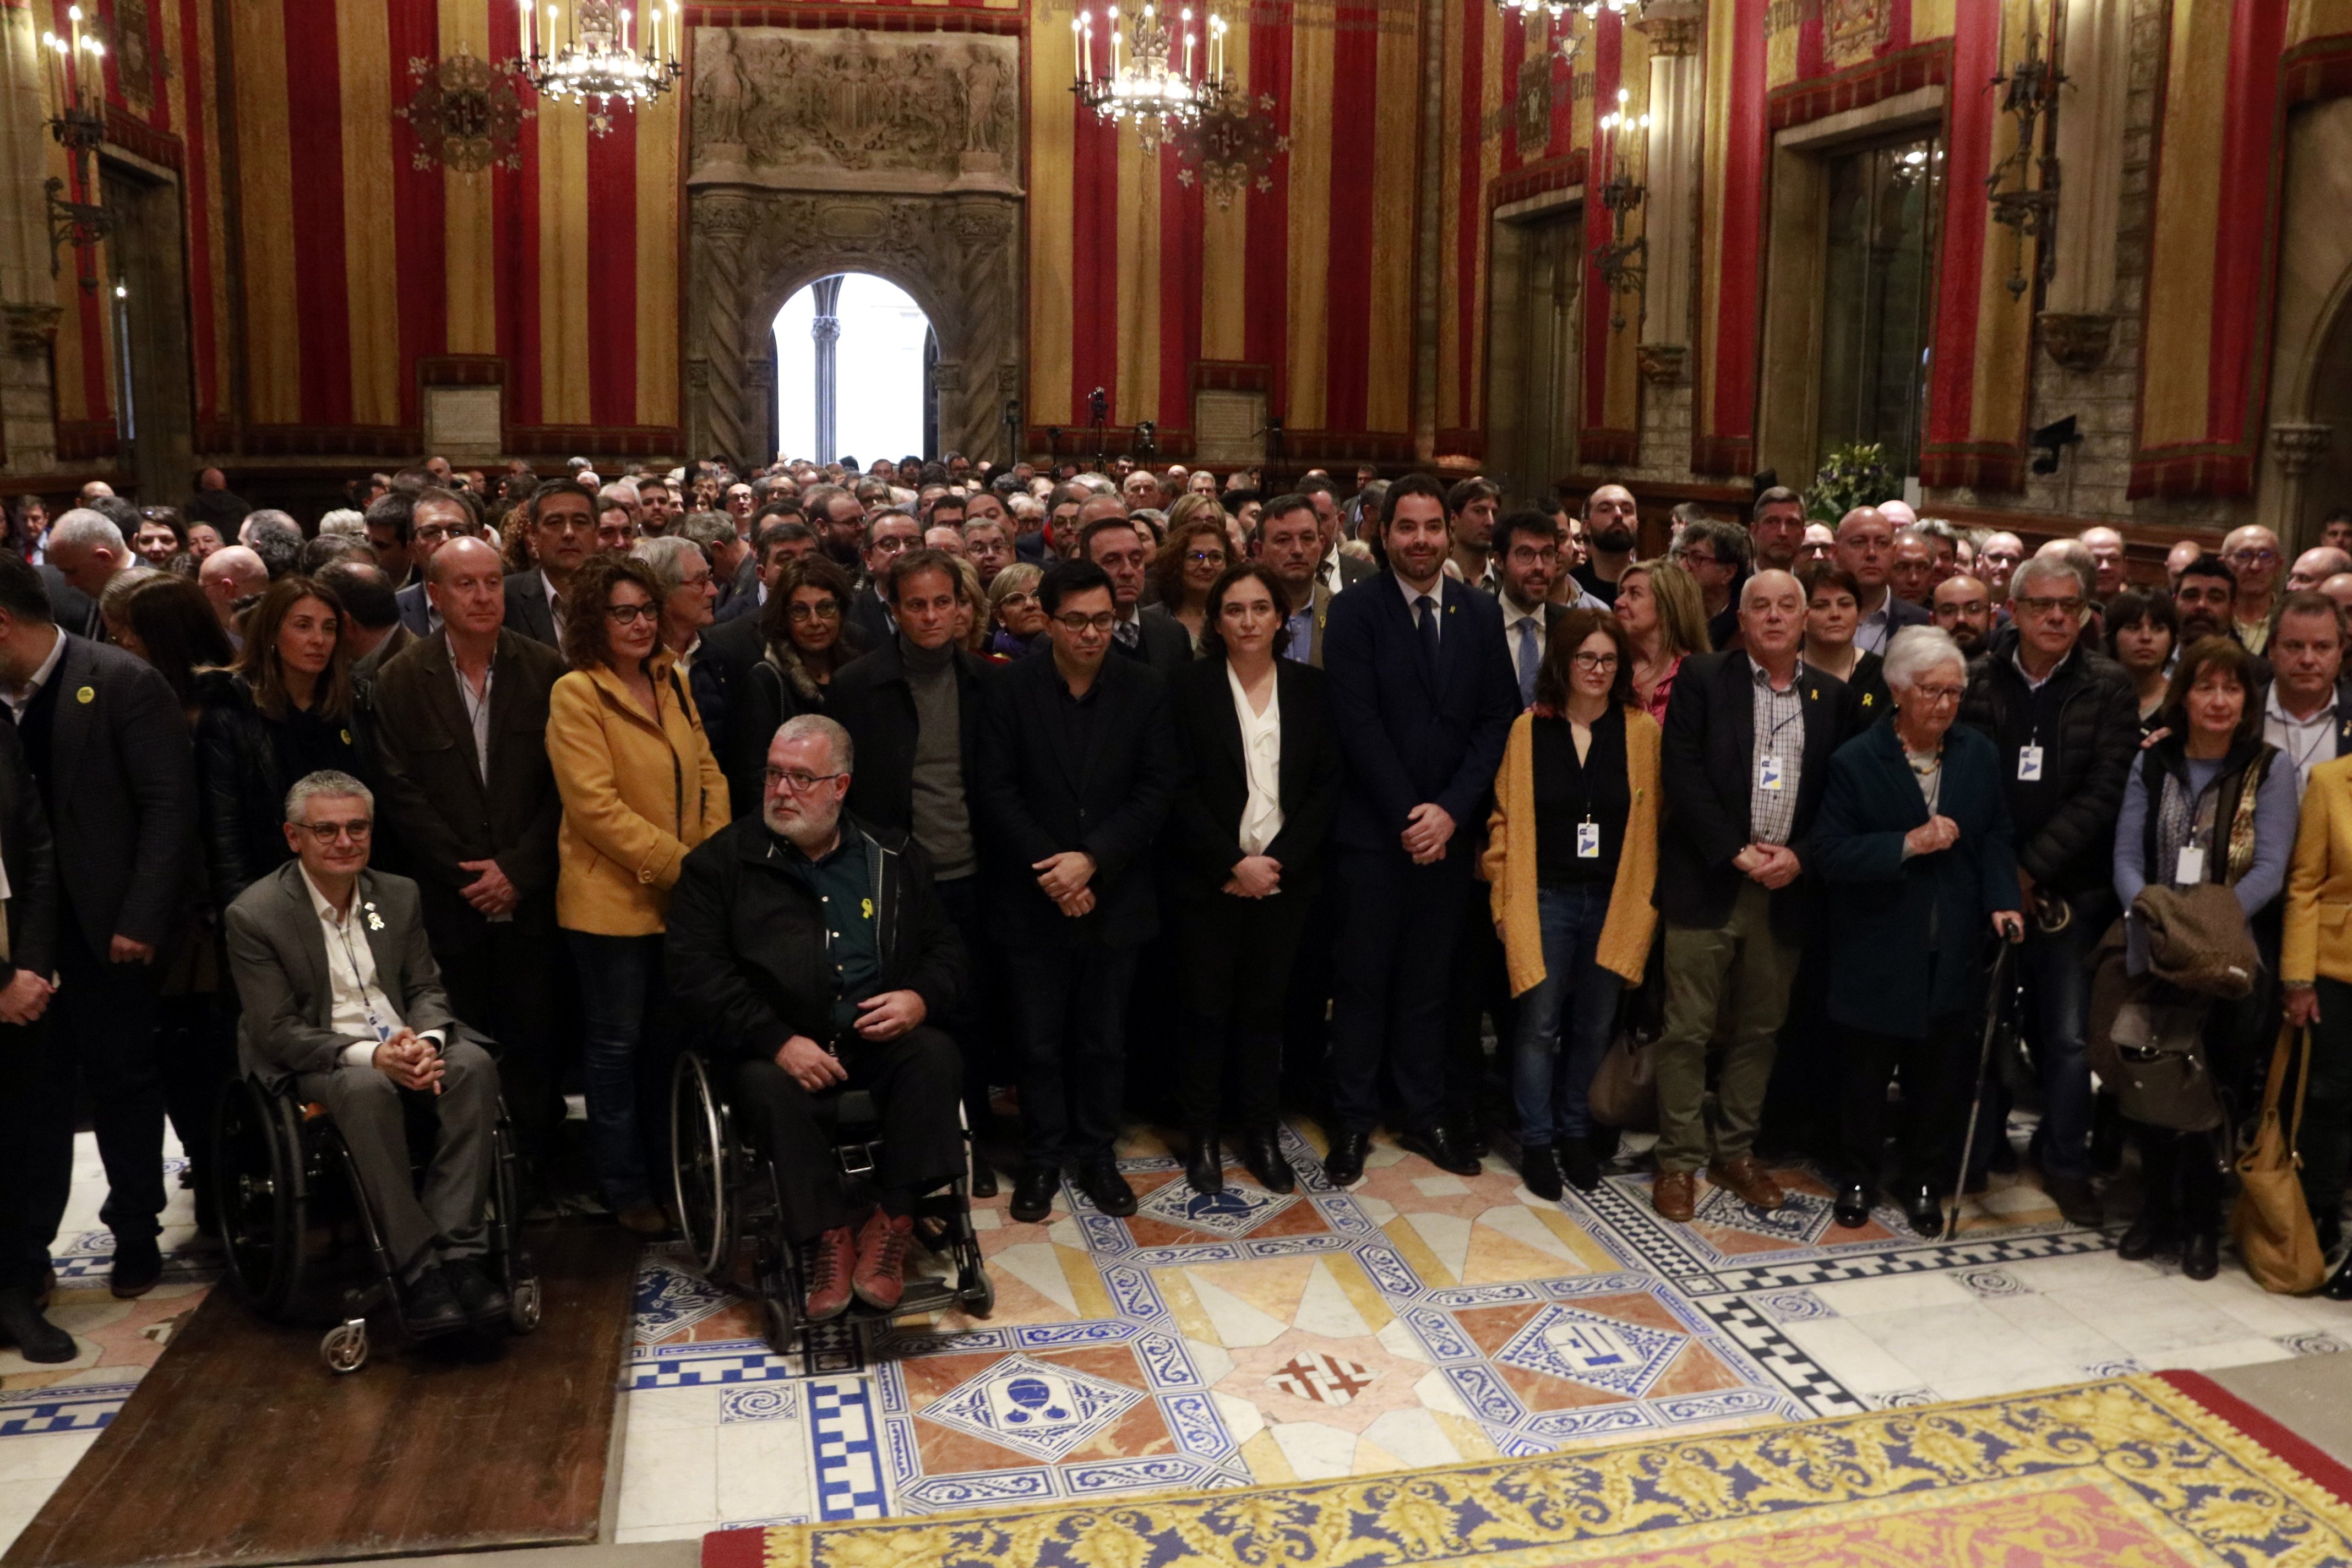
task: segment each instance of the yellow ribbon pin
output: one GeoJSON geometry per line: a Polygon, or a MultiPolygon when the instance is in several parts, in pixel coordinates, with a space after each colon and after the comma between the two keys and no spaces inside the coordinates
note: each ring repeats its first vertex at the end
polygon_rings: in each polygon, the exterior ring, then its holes
{"type": "Polygon", "coordinates": [[[83,704],[89,704],[94,701],[96,693],[93,686],[85,685],[78,689],[76,696],[78,701],[83,704]]]}
{"type": "Polygon", "coordinates": [[[872,900],[868,898],[861,900],[863,917],[869,920],[873,918],[874,912],[874,904],[872,900]]]}

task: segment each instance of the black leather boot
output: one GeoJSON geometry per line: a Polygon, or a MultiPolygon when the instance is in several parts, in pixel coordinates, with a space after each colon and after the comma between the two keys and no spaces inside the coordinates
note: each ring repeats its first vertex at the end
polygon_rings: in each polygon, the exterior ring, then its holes
{"type": "Polygon", "coordinates": [[[1213,1194],[1223,1190],[1223,1160],[1217,1131],[1213,1127],[1193,1129],[1190,1135],[1191,1147],[1186,1164],[1187,1179],[1193,1190],[1202,1194],[1213,1194]]]}

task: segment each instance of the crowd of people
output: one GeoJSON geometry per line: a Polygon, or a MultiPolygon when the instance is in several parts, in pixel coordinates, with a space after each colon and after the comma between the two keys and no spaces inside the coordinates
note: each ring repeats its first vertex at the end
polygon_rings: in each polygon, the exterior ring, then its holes
{"type": "Polygon", "coordinates": [[[41,1315],[82,1106],[104,1162],[115,1295],[158,1282],[168,1115],[211,1230],[212,1106],[240,1069],[289,1083],[371,1146],[413,1328],[481,1327],[505,1310],[478,1261],[488,1119],[502,1096],[539,1204],[563,1196],[566,1088],[584,1092],[583,1183],[633,1232],[668,1230],[670,1072],[683,1045],[711,1055],[785,1179],[788,1223],[819,1243],[810,1311],[895,1304],[912,1201],[960,1173],[1034,1223],[1068,1182],[1100,1213],[1135,1212],[1113,1146],[1135,1115],[1181,1128],[1187,1183],[1214,1195],[1237,1163],[1269,1191],[1296,1186],[1279,1121],[1286,1102],[1319,1119],[1328,1181],[1358,1182],[1377,1125],[1438,1170],[1473,1174],[1504,1136],[1533,1196],[1595,1188],[1622,1147],[1593,1091],[1612,1047],[1650,1052],[1656,1100],[1651,1202],[1666,1221],[1691,1222],[1706,1186],[1770,1212],[1791,1160],[1830,1172],[1841,1227],[1888,1212],[1933,1235],[1960,1195],[2027,1162],[2067,1220],[2098,1226],[2128,1142],[2143,1199],[2118,1248],[2215,1273],[2226,1170],[2283,1018],[2314,1037],[2302,1179],[2322,1243],[2336,1247],[2352,1129],[2352,761],[2344,653],[2352,597],[2352,513],[2291,563],[2265,528],[2175,549],[2159,581],[2135,582],[2114,529],[2043,542],[1950,526],[1892,500],[1819,521],[1793,489],[1761,488],[1741,519],[1678,505],[1650,556],[1631,490],[1513,510],[1489,480],[1311,473],[1276,495],[1246,472],[987,466],[947,459],[599,474],[455,473],[445,460],[368,479],[313,528],[244,503],[209,469],[186,507],[136,507],[93,485],[59,514],[20,501],[0,563],[0,1332],[41,1361],[74,1349],[41,1315]],[[876,1092],[891,1154],[861,1207],[814,1154],[814,1101],[846,1083],[876,1092]],[[442,1147],[422,1194],[394,1179],[404,1097],[439,1114],[442,1147]],[[1982,1063],[1984,1023],[2012,1002],[2031,1085],[1982,1063]],[[2036,1113],[2021,1152],[2003,1134],[2016,1109],[2036,1113]]]}

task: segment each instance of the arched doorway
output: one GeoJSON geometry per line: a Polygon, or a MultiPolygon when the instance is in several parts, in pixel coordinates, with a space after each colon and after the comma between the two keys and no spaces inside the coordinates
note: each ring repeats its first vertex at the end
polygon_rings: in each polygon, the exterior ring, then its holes
{"type": "Polygon", "coordinates": [[[868,466],[877,458],[938,457],[938,339],[923,310],[907,291],[885,279],[858,271],[822,277],[792,295],[775,316],[777,451],[825,463],[849,454],[868,466]]]}

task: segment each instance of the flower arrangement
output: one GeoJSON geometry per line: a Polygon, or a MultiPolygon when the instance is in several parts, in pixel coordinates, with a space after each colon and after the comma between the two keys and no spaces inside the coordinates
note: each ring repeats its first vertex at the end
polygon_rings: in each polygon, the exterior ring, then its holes
{"type": "Polygon", "coordinates": [[[1883,447],[1874,442],[1835,448],[1822,460],[1809,492],[1808,516],[1834,526],[1847,511],[1901,495],[1903,488],[1887,466],[1883,447]]]}

